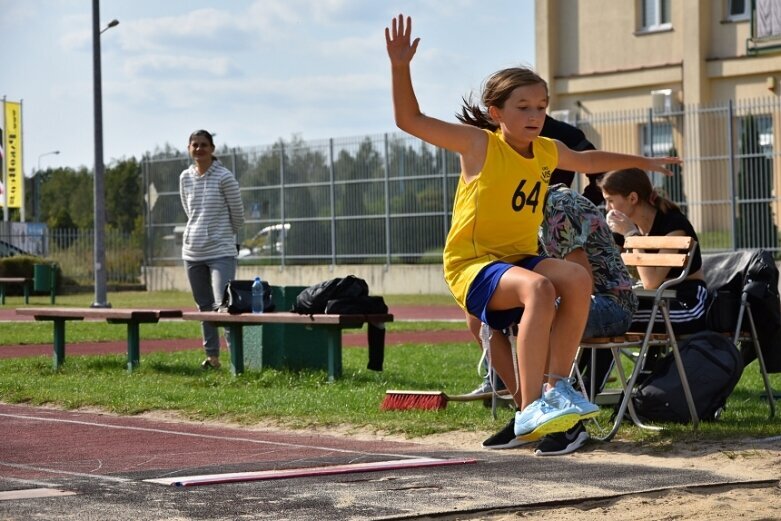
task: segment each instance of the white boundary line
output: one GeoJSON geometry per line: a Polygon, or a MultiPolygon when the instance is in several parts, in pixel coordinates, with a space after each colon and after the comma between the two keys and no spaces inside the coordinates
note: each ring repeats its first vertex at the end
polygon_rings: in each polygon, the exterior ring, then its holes
{"type": "Polygon", "coordinates": [[[378,453],[321,446],[282,442],[277,442],[247,438],[194,433],[181,431],[163,429],[105,424],[85,421],[12,414],[0,413],[0,417],[37,421],[74,424],[109,429],[125,430],[147,432],[225,441],[237,441],[265,445],[284,447],[311,449],[327,452],[338,452],[342,453],[393,457],[407,459],[418,459],[420,455],[414,455],[391,453],[378,453]]]}
{"type": "Polygon", "coordinates": [[[0,461],[0,466],[4,466],[14,468],[31,471],[35,471],[56,474],[71,476],[82,477],[107,481],[125,483],[135,481],[128,478],[124,478],[94,474],[75,472],[53,469],[39,467],[21,464],[18,464],[0,461]]]}

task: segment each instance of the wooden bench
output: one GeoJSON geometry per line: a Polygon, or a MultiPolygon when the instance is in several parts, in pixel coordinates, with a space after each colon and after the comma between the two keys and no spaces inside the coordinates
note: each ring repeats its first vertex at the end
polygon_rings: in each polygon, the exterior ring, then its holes
{"type": "Polygon", "coordinates": [[[22,285],[24,294],[24,303],[29,304],[30,287],[33,279],[24,277],[0,277],[0,305],[5,305],[6,296],[5,285],[22,285]]]}
{"type": "Polygon", "coordinates": [[[273,324],[291,324],[322,329],[325,335],[325,345],[312,345],[312,349],[327,349],[327,368],[329,380],[332,381],[341,376],[342,368],[342,330],[349,328],[359,328],[368,323],[375,324],[382,324],[393,321],[393,314],[375,314],[371,315],[351,314],[347,315],[325,314],[303,315],[291,312],[277,312],[254,314],[230,314],[222,312],[184,312],[181,317],[185,320],[192,320],[210,322],[216,326],[228,328],[231,336],[231,366],[234,376],[243,373],[244,367],[243,327],[273,324]]]}
{"type": "Polygon", "coordinates": [[[111,324],[127,324],[127,343],[128,361],[127,366],[129,373],[140,364],[140,345],[139,324],[144,323],[155,323],[164,318],[179,318],[183,315],[180,309],[133,309],[111,308],[69,308],[45,307],[43,308],[16,308],[16,314],[27,316],[33,316],[36,321],[53,321],[53,365],[55,370],[59,369],[65,360],[65,325],[67,321],[78,321],[86,319],[94,319],[105,320],[111,324]]]}

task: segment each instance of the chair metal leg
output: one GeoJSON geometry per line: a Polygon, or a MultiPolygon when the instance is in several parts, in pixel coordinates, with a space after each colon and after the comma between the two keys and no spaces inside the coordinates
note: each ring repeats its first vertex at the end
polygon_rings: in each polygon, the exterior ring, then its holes
{"type": "Polygon", "coordinates": [[[775,417],[775,399],[772,387],[770,383],[757,333],[756,327],[746,293],[744,292],[741,297],[742,301],[742,306],[738,318],[734,341],[737,346],[739,339],[744,315],[747,315],[752,338],[752,346],[755,352],[760,369],[760,371],[768,398],[768,402],[770,410],[770,418],[775,417]]]}
{"type": "Polygon", "coordinates": [[[658,427],[650,426],[643,423],[637,416],[631,402],[632,392],[637,382],[641,370],[645,362],[651,339],[653,327],[658,309],[658,305],[654,305],[652,309],[650,318],[636,362],[628,381],[627,381],[621,365],[620,355],[618,349],[612,349],[614,358],[616,360],[617,370],[624,390],[623,397],[619,405],[611,431],[604,438],[598,438],[604,441],[608,441],[614,437],[620,427],[626,412],[629,411],[630,417],[635,424],[639,427],[651,430],[659,430],[658,427]]]}
{"type": "Polygon", "coordinates": [[[669,311],[666,305],[666,302],[662,302],[660,305],[666,326],[669,340],[673,353],[680,379],[687,402],[687,404],[694,429],[698,429],[699,419],[691,392],[689,385],[688,380],[680,353],[669,316],[669,311]]]}

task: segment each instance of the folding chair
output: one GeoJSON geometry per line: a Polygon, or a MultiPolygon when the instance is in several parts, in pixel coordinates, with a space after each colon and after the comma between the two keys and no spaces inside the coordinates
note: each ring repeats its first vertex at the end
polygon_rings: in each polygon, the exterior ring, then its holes
{"type": "MultiPolygon", "coordinates": [[[[673,354],[694,429],[698,428],[699,420],[685,372],[670,318],[668,302],[676,298],[675,287],[688,277],[697,242],[693,238],[680,236],[634,236],[626,238],[622,258],[627,267],[664,267],[681,269],[681,273],[677,278],[666,280],[656,290],[635,289],[636,294],[642,299],[653,299],[650,320],[644,333],[628,333],[619,337],[601,338],[585,338],[581,342],[573,369],[577,374],[577,363],[584,349],[611,349],[623,392],[613,424],[605,435],[602,426],[595,419],[595,427],[599,432],[594,437],[603,441],[611,440],[618,430],[627,411],[635,425],[642,428],[660,431],[660,427],[648,425],[642,422],[635,412],[632,402],[632,392],[643,369],[649,348],[653,346],[667,346],[673,354]],[[640,349],[628,380],[622,366],[621,353],[629,349],[640,349]],[[659,313],[663,316],[666,333],[662,334],[653,332],[655,320],[659,313]]],[[[594,389],[592,384],[591,395],[592,401],[594,389]]]]}
{"type": "Polygon", "coordinates": [[[771,418],[775,417],[775,396],[769,380],[767,368],[750,301],[750,297],[762,299],[767,295],[769,286],[778,284],[770,272],[757,268],[761,262],[774,263],[773,259],[762,250],[752,251],[742,251],[707,254],[702,256],[706,280],[711,291],[720,296],[725,293],[728,305],[719,307],[717,299],[715,308],[709,307],[709,327],[719,332],[730,336],[737,348],[750,345],[754,352],[767,395],[771,418]],[[728,304],[739,300],[739,306],[728,304]]]}
{"type": "Polygon", "coordinates": [[[733,341],[736,347],[744,342],[750,342],[756,354],[757,361],[764,384],[767,395],[768,403],[770,411],[770,418],[775,417],[775,401],[773,388],[771,386],[761,348],[753,315],[751,311],[751,306],[748,300],[748,294],[745,287],[741,294],[741,306],[739,312],[733,341]],[[745,330],[742,326],[744,317],[748,318],[749,329],[745,330]]]}

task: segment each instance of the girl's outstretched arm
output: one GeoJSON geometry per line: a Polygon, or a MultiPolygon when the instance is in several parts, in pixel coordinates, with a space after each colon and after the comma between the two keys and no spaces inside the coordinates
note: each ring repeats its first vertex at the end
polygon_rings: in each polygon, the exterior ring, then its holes
{"type": "Polygon", "coordinates": [[[485,133],[476,127],[448,122],[424,115],[420,110],[411,80],[410,63],[417,49],[420,38],[411,39],[411,17],[404,18],[401,14],[392,20],[391,27],[385,29],[386,46],[391,65],[394,115],[397,126],[402,130],[432,144],[461,154],[465,162],[475,161],[481,166],[484,159],[487,140],[485,133]]]}
{"type": "Polygon", "coordinates": [[[595,173],[628,168],[639,168],[643,170],[656,171],[671,177],[674,173],[665,165],[682,164],[682,159],[678,157],[650,157],[593,150],[579,152],[570,149],[560,142],[556,140],[559,156],[558,168],[585,173],[595,173]]]}

